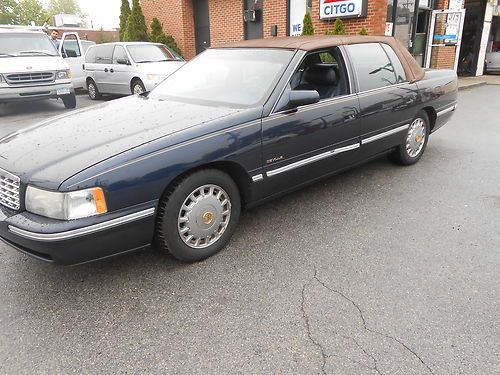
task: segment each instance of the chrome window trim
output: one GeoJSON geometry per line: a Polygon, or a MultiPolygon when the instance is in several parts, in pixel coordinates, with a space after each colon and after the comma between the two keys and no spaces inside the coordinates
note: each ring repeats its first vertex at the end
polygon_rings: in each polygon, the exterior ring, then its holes
{"type": "Polygon", "coordinates": [[[305,111],[329,105],[336,102],[341,102],[347,99],[353,98],[357,94],[349,94],[345,95],[331,98],[325,99],[319,102],[303,106],[297,107],[297,111],[284,110],[275,113],[271,113],[267,118],[263,118],[263,122],[278,118],[296,114],[296,113],[301,111],[305,111]]]}
{"type": "Polygon", "coordinates": [[[457,106],[457,103],[456,103],[451,106],[441,110],[436,113],[437,118],[438,117],[448,113],[456,110],[457,106]]]}
{"type": "Polygon", "coordinates": [[[395,134],[404,130],[406,130],[409,128],[410,124],[406,124],[396,128],[368,137],[361,140],[361,145],[367,144],[385,137],[395,134]]]}
{"type": "Polygon", "coordinates": [[[66,240],[97,232],[116,227],[117,226],[126,224],[140,219],[154,215],[155,208],[151,208],[120,217],[100,223],[81,228],[76,229],[63,232],[53,233],[40,233],[28,231],[11,225],[8,226],[8,230],[12,233],[24,238],[37,241],[46,242],[66,240]]]}
{"type": "Polygon", "coordinates": [[[345,152],[350,151],[356,149],[360,147],[360,143],[356,143],[351,145],[346,146],[336,149],[324,152],[305,159],[300,160],[296,162],[266,172],[266,177],[271,177],[290,170],[312,163],[323,159],[329,157],[345,152]]]}
{"type": "Polygon", "coordinates": [[[403,82],[396,84],[372,89],[358,92],[358,95],[361,96],[365,94],[371,94],[371,93],[383,90],[385,90],[401,86],[411,84],[409,81],[405,81],[407,82],[403,82]]]}

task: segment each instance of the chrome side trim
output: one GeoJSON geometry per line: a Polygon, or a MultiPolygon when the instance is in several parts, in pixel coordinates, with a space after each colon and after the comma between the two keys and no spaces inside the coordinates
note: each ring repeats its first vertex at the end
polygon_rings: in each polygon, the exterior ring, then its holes
{"type": "Polygon", "coordinates": [[[452,106],[439,111],[439,112],[436,113],[437,117],[441,116],[448,113],[456,110],[457,106],[457,104],[452,105],[452,106]]]}
{"type": "Polygon", "coordinates": [[[410,125],[411,124],[406,124],[398,127],[382,133],[378,134],[375,135],[361,140],[361,145],[366,144],[380,139],[397,133],[408,129],[410,125]]]}
{"type": "Polygon", "coordinates": [[[266,173],[267,177],[271,177],[284,172],[306,165],[323,159],[329,157],[345,152],[353,150],[359,148],[361,144],[358,143],[332,150],[318,154],[308,158],[300,160],[296,162],[286,165],[282,167],[271,170],[266,173]]]}
{"type": "Polygon", "coordinates": [[[58,233],[40,233],[24,230],[11,225],[7,226],[9,231],[21,237],[42,242],[47,242],[65,240],[74,238],[93,233],[129,223],[146,217],[152,216],[155,212],[155,208],[150,208],[138,212],[120,217],[104,222],[85,227],[58,233]]]}
{"type": "Polygon", "coordinates": [[[255,182],[259,181],[263,179],[263,175],[262,174],[258,174],[252,177],[252,181],[255,182]]]}

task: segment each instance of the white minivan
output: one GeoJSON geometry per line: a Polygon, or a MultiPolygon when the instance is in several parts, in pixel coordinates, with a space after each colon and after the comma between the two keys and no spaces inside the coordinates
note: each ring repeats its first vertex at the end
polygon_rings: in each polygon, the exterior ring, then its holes
{"type": "Polygon", "coordinates": [[[90,46],[85,56],[86,83],[89,96],[92,100],[98,99],[101,94],[139,94],[151,90],[172,73],[185,63],[184,59],[162,44],[142,42],[117,42],[90,46]]]}
{"type": "Polygon", "coordinates": [[[54,98],[61,98],[66,108],[76,108],[76,98],[71,78],[71,72],[67,62],[63,59],[50,39],[44,32],[15,29],[0,29],[0,103],[5,102],[24,100],[36,100],[54,98]]]}

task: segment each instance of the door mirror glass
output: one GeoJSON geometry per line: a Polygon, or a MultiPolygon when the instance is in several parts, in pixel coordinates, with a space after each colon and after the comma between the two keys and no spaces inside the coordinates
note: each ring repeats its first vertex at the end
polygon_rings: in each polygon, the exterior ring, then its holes
{"type": "Polygon", "coordinates": [[[116,60],[117,64],[128,65],[130,65],[130,61],[127,59],[120,58],[116,60]]]}
{"type": "Polygon", "coordinates": [[[315,90],[295,90],[290,92],[289,97],[289,106],[287,107],[294,108],[298,108],[296,107],[312,104],[319,102],[320,98],[319,93],[315,90]]]}

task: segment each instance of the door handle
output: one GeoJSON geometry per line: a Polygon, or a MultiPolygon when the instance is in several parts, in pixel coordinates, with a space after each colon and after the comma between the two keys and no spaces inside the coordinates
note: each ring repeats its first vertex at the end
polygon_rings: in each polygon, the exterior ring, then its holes
{"type": "Polygon", "coordinates": [[[106,68],[105,67],[104,72],[108,72],[108,68],[106,68]]]}
{"type": "Polygon", "coordinates": [[[344,122],[348,122],[356,120],[356,112],[351,110],[352,111],[347,111],[343,113],[343,120],[344,122]]]}
{"type": "Polygon", "coordinates": [[[114,69],[110,69],[110,72],[113,73],[114,73],[114,69]]]}

